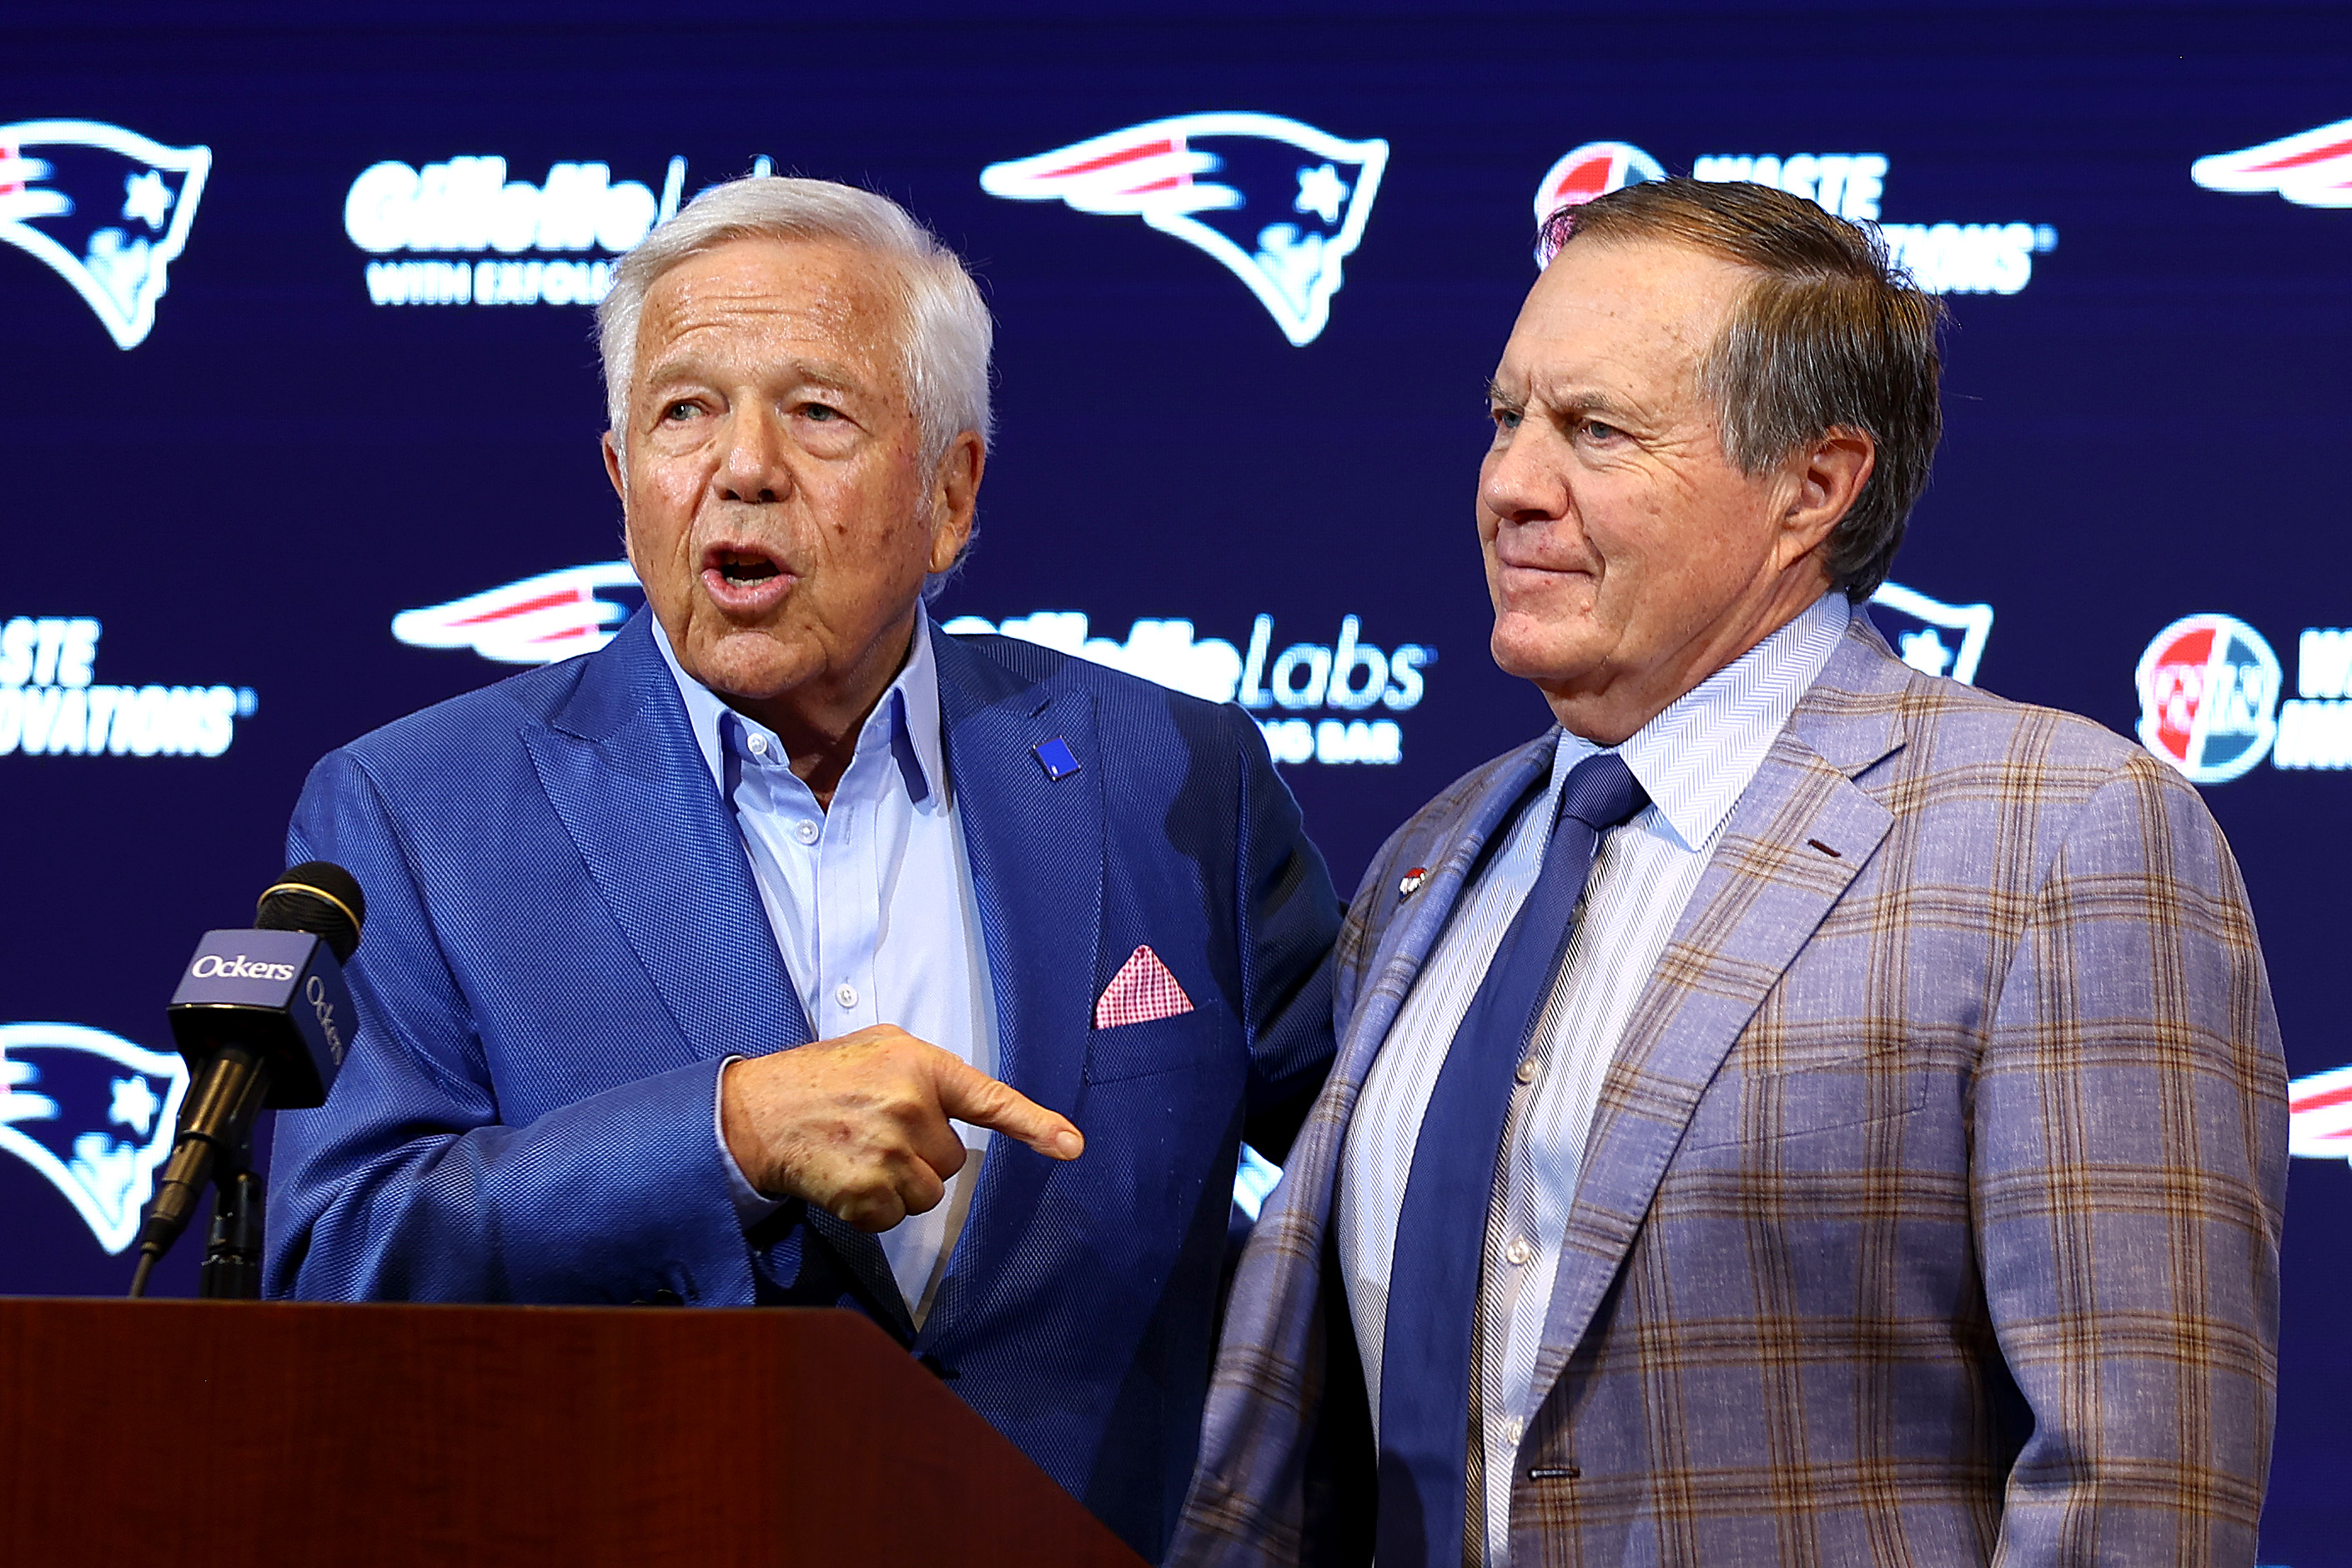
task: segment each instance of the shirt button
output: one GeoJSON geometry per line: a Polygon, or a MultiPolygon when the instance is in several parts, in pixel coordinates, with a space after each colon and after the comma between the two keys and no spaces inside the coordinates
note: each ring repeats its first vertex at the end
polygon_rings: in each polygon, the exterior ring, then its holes
{"type": "Polygon", "coordinates": [[[769,749],[768,742],[764,736],[756,733],[750,736],[747,742],[749,751],[756,757],[765,757],[769,749]]]}
{"type": "Polygon", "coordinates": [[[1521,1441],[1524,1431],[1523,1423],[1517,1417],[1505,1422],[1502,1431],[1506,1442],[1515,1447],[1521,1441]]]}
{"type": "Polygon", "coordinates": [[[858,1002],[858,993],[853,985],[845,983],[838,987],[835,993],[835,998],[840,1006],[845,1009],[854,1008],[858,1002]]]}
{"type": "Polygon", "coordinates": [[[1523,1085],[1532,1084],[1540,1075],[1542,1069],[1540,1060],[1532,1057],[1521,1059],[1516,1070],[1517,1080],[1523,1085]]]}
{"type": "Polygon", "coordinates": [[[1511,1239],[1504,1251],[1508,1261],[1515,1266],[1525,1266],[1533,1258],[1535,1249],[1528,1239],[1523,1237],[1516,1237],[1511,1239]]]}
{"type": "Polygon", "coordinates": [[[821,830],[815,822],[808,820],[803,820],[795,825],[794,833],[799,841],[804,845],[813,845],[819,839],[821,830]]]}

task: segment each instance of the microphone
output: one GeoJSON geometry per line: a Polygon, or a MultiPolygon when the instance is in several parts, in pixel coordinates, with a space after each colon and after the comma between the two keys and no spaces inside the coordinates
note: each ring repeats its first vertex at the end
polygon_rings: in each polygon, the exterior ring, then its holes
{"type": "MultiPolygon", "coordinates": [[[[209,931],[201,941],[167,1009],[174,1040],[194,1075],[170,1156],[141,1232],[140,1257],[130,1295],[142,1296],[153,1266],[185,1230],[215,1169],[240,1177],[252,1122],[260,1109],[303,1109],[323,1104],[357,1020],[340,969],[359,945],[365,902],[357,880],[337,865],[315,860],[291,868],[261,894],[253,929],[209,931]]],[[[242,1218],[250,1248],[257,1247],[257,1184],[248,1182],[255,1212],[242,1218]]]]}

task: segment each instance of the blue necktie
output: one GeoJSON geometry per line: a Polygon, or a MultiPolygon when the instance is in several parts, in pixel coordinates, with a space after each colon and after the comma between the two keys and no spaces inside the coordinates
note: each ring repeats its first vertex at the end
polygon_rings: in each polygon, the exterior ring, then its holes
{"type": "Polygon", "coordinates": [[[1647,795],[1619,755],[1605,752],[1577,763],[1565,781],[1541,868],[1505,935],[1455,1034],[1423,1115],[1400,1215],[1388,1293],[1381,1368],[1379,1483],[1376,1557],[1381,1568],[1453,1568],[1464,1556],[1470,1360],[1484,1240],[1514,1078],[1559,970],[1601,833],[1627,821],[1647,803],[1647,795]]]}

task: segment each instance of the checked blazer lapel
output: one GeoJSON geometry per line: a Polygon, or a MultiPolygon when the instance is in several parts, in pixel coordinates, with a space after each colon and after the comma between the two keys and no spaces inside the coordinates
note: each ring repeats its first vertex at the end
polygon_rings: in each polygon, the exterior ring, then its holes
{"type": "MultiPolygon", "coordinates": [[[[994,1005],[1000,1079],[1040,1104],[1067,1114],[1075,1106],[1099,984],[1108,978],[1102,952],[1107,843],[1104,763],[1091,697],[1030,681],[933,628],[950,776],[972,876],[994,1005]],[[1059,779],[1049,776],[1034,748],[1057,738],[1067,745],[1080,769],[1059,779]]],[[[1001,1134],[991,1142],[961,1237],[955,1247],[919,1344],[935,1342],[973,1307],[1028,1226],[1056,1163],[1001,1134]]]]}
{"type": "Polygon", "coordinates": [[[1905,743],[1895,707],[1910,675],[1860,615],[1745,791],[1630,1021],[1600,1093],[1535,1370],[1534,1387],[1548,1391],[1579,1345],[1639,1232],[1649,1205],[1701,1098],[1749,1018],[1885,837],[1893,816],[1852,779],[1905,743]]]}
{"type": "MultiPolygon", "coordinates": [[[[582,682],[550,730],[526,732],[523,738],[548,798],[643,969],[697,1060],[730,1055],[754,1057],[810,1043],[814,1036],[784,967],[733,817],[712,781],[672,678],[653,640],[649,614],[641,613],[600,653],[590,657],[582,682]]],[[[904,1342],[913,1338],[911,1320],[878,1241],[813,1207],[807,1220],[857,1282],[877,1319],[904,1342]]]]}

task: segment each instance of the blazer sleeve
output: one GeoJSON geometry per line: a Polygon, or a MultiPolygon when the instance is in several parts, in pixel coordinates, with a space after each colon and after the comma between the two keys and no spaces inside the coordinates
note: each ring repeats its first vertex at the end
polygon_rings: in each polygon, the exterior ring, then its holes
{"type": "Polygon", "coordinates": [[[694,1063],[583,1099],[519,1127],[504,1122],[465,983],[444,953],[395,817],[359,762],[338,752],[311,773],[287,840],[289,861],[326,858],[351,869],[368,895],[363,942],[347,973],[361,1023],[325,1109],[278,1117],[265,1261],[265,1293],[278,1298],[553,1302],[643,1302],[667,1291],[688,1302],[749,1302],[754,1294],[748,1252],[713,1122],[719,1060],[694,1063]]]}
{"type": "Polygon", "coordinates": [[[2243,886],[2220,831],[2194,790],[2150,758],[2135,757],[2094,795],[2059,847],[2001,988],[1974,1092],[1972,1199],[1984,1286],[1999,1346],[2030,1416],[2006,1489],[1997,1563],[2008,1565],[2252,1562],[2274,1413],[2281,1228],[2285,1183],[2285,1074],[2273,1008],[2243,886]]]}
{"type": "Polygon", "coordinates": [[[1277,1163],[1283,1159],[1311,1100],[1323,1083],[1335,1052],[1332,1011],[1332,953],[1342,913],[1324,858],[1305,834],[1302,815],[1288,788],[1277,775],[1256,724],[1239,708],[1226,708],[1242,774],[1237,843],[1237,925],[1251,1058],[1247,1135],[1252,1145],[1277,1163]]]}

